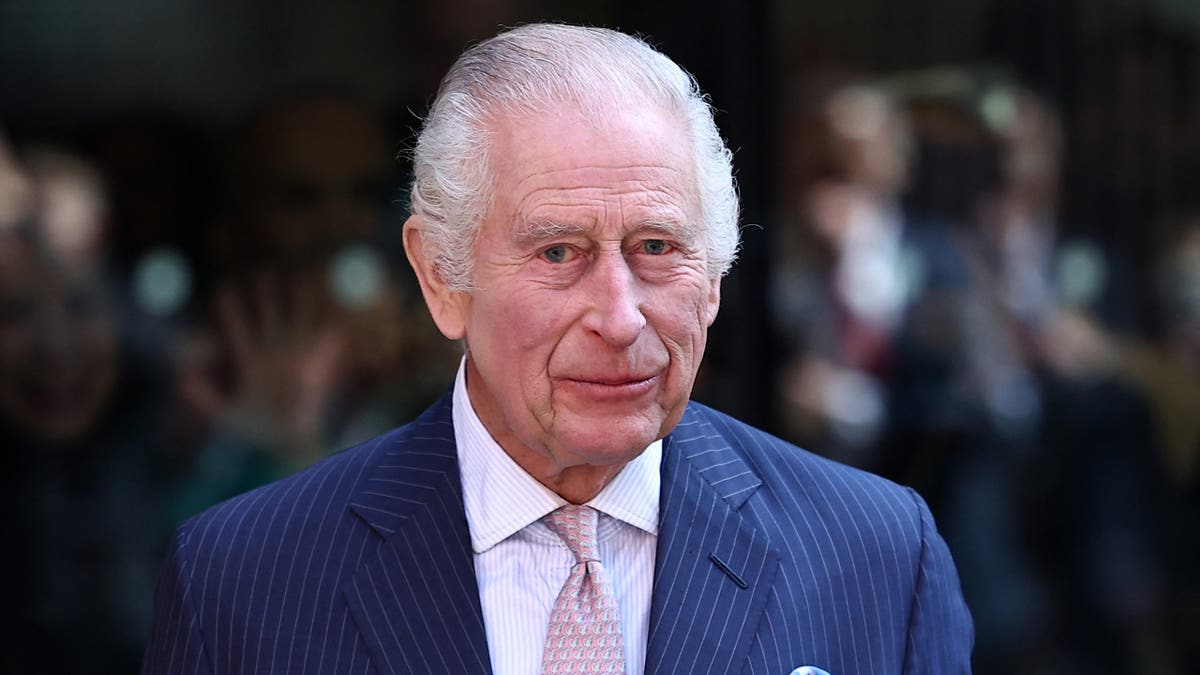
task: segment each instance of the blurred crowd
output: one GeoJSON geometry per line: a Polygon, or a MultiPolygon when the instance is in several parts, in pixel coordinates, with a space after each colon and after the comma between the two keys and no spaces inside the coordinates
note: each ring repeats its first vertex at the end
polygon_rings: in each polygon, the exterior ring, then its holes
{"type": "Polygon", "coordinates": [[[1096,241],[1070,236],[1060,219],[1064,134],[1060,117],[1049,103],[1001,72],[949,67],[872,81],[835,72],[816,72],[796,84],[783,105],[778,216],[770,296],[778,341],[777,417],[780,432],[803,446],[916,487],[929,501],[956,559],[977,629],[977,672],[1196,672],[1200,631],[1200,594],[1197,586],[1200,432],[1200,212],[1180,214],[1152,263],[1163,331],[1154,337],[1125,330],[1112,317],[1123,315],[1115,254],[1096,241]]]}
{"type": "Polygon", "coordinates": [[[396,246],[400,219],[397,140],[369,107],[339,92],[307,92],[267,103],[212,152],[182,143],[178,131],[158,122],[126,121],[75,147],[31,143],[15,148],[0,138],[0,439],[10,463],[3,495],[11,514],[17,579],[3,669],[7,672],[135,672],[149,627],[153,585],[169,534],[181,520],[220,501],[291,473],[323,456],[407,421],[443,392],[458,362],[455,348],[436,335],[396,246]]]}
{"type": "MultiPolygon", "coordinates": [[[[1007,71],[953,66],[881,77],[832,69],[812,69],[779,94],[768,287],[759,304],[773,325],[771,363],[773,401],[773,431],[807,448],[915,487],[928,499],[956,559],[977,629],[976,671],[1200,673],[1200,206],[1176,203],[1144,226],[1153,253],[1130,259],[1126,250],[1085,235],[1097,229],[1065,220],[1066,161],[1082,150],[1057,107],[1007,71]],[[1151,331],[1129,317],[1153,315],[1151,331]]],[[[154,579],[170,532],[184,518],[412,418],[449,385],[461,351],[435,333],[398,243],[405,210],[404,127],[346,91],[321,88],[274,98],[220,133],[161,116],[125,117],[66,140],[0,137],[0,442],[10,462],[5,477],[16,576],[0,668],[8,672],[134,672],[148,628],[154,579]]],[[[1116,187],[1135,180],[1113,167],[1095,166],[1116,187]]]]}

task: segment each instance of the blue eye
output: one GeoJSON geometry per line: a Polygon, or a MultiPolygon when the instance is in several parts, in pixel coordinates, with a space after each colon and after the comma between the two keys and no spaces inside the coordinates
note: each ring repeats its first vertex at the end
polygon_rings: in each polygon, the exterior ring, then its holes
{"type": "Polygon", "coordinates": [[[543,251],[542,256],[548,261],[554,263],[564,262],[568,255],[568,248],[564,245],[555,245],[543,251]]]}
{"type": "Polygon", "coordinates": [[[670,247],[664,240],[654,239],[643,241],[642,248],[645,253],[656,256],[665,254],[669,251],[670,247]]]}

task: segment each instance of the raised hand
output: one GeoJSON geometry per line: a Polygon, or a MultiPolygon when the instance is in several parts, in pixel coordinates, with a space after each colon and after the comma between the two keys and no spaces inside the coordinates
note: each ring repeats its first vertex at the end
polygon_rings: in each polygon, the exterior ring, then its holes
{"type": "Polygon", "coordinates": [[[217,291],[216,324],[232,370],[232,382],[222,387],[212,365],[216,345],[194,345],[181,370],[181,394],[202,416],[280,454],[280,459],[303,466],[322,454],[324,424],[329,406],[347,372],[349,357],[349,338],[347,325],[328,310],[328,303],[316,278],[299,278],[282,285],[278,278],[263,273],[256,280],[251,293],[239,292],[229,284],[217,291]]]}

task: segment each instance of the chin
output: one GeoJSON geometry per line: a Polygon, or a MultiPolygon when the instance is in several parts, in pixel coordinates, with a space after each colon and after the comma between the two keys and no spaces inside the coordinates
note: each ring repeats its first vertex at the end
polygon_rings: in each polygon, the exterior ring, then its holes
{"type": "Polygon", "coordinates": [[[560,436],[563,443],[573,453],[586,460],[587,464],[598,466],[607,466],[627,463],[642,454],[648,446],[662,436],[660,425],[651,425],[642,420],[635,426],[627,426],[617,422],[595,423],[595,432],[567,434],[560,436]]]}

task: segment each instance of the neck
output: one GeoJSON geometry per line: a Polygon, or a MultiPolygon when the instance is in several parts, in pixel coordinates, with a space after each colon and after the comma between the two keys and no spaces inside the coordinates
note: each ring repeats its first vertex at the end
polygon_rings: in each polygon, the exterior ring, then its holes
{"type": "Polygon", "coordinates": [[[488,429],[501,448],[529,475],[568,502],[575,504],[582,504],[592,499],[619,474],[627,462],[611,465],[595,465],[583,463],[572,463],[559,452],[533,449],[511,434],[497,434],[493,429],[488,429]]]}
{"type": "Polygon", "coordinates": [[[591,500],[610,483],[626,464],[610,466],[577,465],[560,468],[545,465],[545,462],[525,461],[506,447],[502,445],[511,457],[528,473],[536,480],[571,504],[583,504],[591,500]]]}

